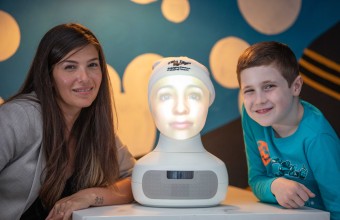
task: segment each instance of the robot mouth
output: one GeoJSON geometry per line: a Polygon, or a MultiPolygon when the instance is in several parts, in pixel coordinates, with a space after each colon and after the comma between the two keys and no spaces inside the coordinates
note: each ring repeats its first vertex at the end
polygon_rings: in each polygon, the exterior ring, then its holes
{"type": "Polygon", "coordinates": [[[188,121],[183,121],[185,122],[174,122],[170,123],[170,125],[172,128],[182,130],[187,129],[193,125],[193,123],[188,121]]]}

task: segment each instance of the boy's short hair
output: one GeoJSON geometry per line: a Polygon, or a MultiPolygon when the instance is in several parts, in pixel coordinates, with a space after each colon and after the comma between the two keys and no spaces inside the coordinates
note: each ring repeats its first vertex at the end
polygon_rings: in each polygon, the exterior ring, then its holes
{"type": "Polygon", "coordinates": [[[240,85],[240,73],[245,69],[253,67],[274,65],[288,82],[289,88],[293,82],[299,74],[299,66],[296,57],[291,49],[286,45],[282,43],[273,41],[267,42],[261,42],[254,44],[246,49],[241,55],[238,60],[237,69],[237,78],[240,85]]]}

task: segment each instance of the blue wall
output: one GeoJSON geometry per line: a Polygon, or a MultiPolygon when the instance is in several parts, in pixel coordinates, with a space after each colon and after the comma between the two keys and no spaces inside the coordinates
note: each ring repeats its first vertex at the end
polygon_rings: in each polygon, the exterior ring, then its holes
{"type": "MultiPolygon", "coordinates": [[[[154,53],[164,56],[176,56],[183,55],[191,57],[200,61],[210,69],[209,58],[212,48],[218,40],[231,36],[241,39],[250,44],[260,41],[274,40],[284,42],[292,48],[298,58],[302,55],[304,49],[316,38],[339,20],[340,0],[306,0],[302,1],[301,8],[295,21],[288,29],[276,34],[265,34],[258,31],[248,24],[239,8],[238,1],[232,0],[194,0],[188,1],[190,8],[190,14],[184,21],[177,23],[167,20],[162,14],[161,7],[162,1],[160,0],[146,4],[138,4],[132,1],[124,0],[75,0],[71,1],[67,0],[52,1],[44,0],[0,0],[0,10],[10,14],[16,21],[20,29],[21,39],[19,47],[15,54],[9,58],[0,62],[0,97],[7,98],[18,90],[24,79],[34,55],[36,47],[45,32],[57,24],[69,22],[79,22],[90,28],[96,34],[103,46],[108,62],[117,72],[121,77],[130,61],[141,54],[154,53]]],[[[217,97],[215,102],[211,108],[206,126],[203,133],[214,129],[239,117],[238,104],[238,88],[226,88],[214,81],[217,97]]]]}

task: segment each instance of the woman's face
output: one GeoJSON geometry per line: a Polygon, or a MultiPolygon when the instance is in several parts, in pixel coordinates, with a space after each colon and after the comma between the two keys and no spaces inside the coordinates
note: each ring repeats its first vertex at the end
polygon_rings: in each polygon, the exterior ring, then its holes
{"type": "Polygon", "coordinates": [[[64,113],[77,114],[83,108],[90,106],[97,96],[102,80],[102,74],[98,52],[94,45],[88,45],[79,50],[79,48],[72,51],[68,54],[58,63],[57,63],[53,69],[54,86],[57,93],[58,104],[64,113]]]}
{"type": "Polygon", "coordinates": [[[168,137],[175,139],[182,140],[190,138],[198,134],[204,127],[208,111],[210,94],[208,89],[201,81],[194,77],[191,76],[175,75],[173,76],[168,76],[161,79],[155,83],[151,91],[150,102],[152,114],[157,127],[162,134],[168,137]]]}

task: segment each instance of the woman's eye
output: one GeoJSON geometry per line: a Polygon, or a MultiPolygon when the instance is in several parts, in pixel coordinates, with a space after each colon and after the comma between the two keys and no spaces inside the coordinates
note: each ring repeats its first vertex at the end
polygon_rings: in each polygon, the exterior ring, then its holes
{"type": "Polygon", "coordinates": [[[90,62],[89,67],[98,67],[100,65],[97,63],[91,63],[90,62]]]}
{"type": "Polygon", "coordinates": [[[74,65],[67,65],[63,68],[66,70],[72,70],[76,69],[76,66],[74,65]]]}

